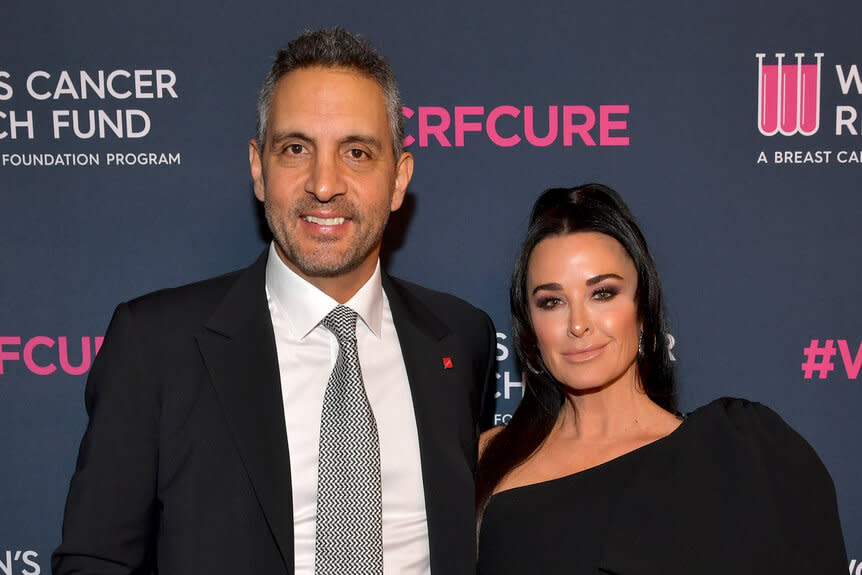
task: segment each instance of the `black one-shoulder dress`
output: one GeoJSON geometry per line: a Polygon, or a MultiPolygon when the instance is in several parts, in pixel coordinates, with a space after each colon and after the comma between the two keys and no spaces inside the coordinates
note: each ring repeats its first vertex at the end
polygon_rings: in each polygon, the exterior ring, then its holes
{"type": "Polygon", "coordinates": [[[844,574],[848,565],[838,514],[834,486],[824,466],[809,444],[769,409],[757,403],[724,398],[692,412],[673,433],[657,441],[595,467],[561,478],[500,492],[491,498],[481,524],[478,575],[681,574],[844,574]]]}

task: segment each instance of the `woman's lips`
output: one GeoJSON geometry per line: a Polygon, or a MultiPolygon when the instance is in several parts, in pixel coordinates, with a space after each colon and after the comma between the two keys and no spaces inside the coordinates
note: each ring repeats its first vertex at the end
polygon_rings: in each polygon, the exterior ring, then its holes
{"type": "Polygon", "coordinates": [[[562,355],[568,362],[575,363],[580,363],[589,361],[599,356],[603,351],[607,344],[602,344],[600,345],[593,345],[563,353],[562,355]]]}

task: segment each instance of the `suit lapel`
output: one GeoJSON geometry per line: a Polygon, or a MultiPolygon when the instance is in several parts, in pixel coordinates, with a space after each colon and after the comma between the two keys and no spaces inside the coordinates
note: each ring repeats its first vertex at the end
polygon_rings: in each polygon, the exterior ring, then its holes
{"type": "Polygon", "coordinates": [[[293,572],[293,520],[289,458],[280,381],[274,335],[265,294],[266,251],[253,265],[242,273],[197,338],[201,353],[258,500],[278,546],[288,572],[293,572]]]}
{"type": "Polygon", "coordinates": [[[461,534],[452,532],[452,526],[463,524],[464,509],[472,517],[471,498],[462,505],[448,496],[460,481],[468,485],[468,495],[472,497],[472,475],[465,465],[459,465],[458,447],[461,442],[473,442],[468,429],[466,440],[454,426],[446,425],[452,418],[453,407],[447,394],[442,364],[443,354],[447,353],[447,338],[450,329],[428,308],[400,284],[394,282],[384,273],[383,284],[393,316],[408,377],[413,402],[418,434],[429,536],[429,544],[432,572],[459,572],[452,570],[452,538],[469,537],[470,533],[461,534]],[[459,470],[465,477],[457,477],[459,470]]]}

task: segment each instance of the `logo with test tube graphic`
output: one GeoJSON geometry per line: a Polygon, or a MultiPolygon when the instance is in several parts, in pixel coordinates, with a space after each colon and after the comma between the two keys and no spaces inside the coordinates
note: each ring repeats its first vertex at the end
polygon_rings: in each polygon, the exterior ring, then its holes
{"type": "Polygon", "coordinates": [[[788,137],[797,134],[808,136],[818,132],[820,119],[820,86],[822,53],[814,53],[815,63],[803,63],[805,53],[794,53],[795,63],[791,59],[785,60],[786,53],[776,53],[777,64],[764,64],[765,53],[756,54],[758,62],[758,130],[765,136],[772,136],[778,133],[788,137]]]}

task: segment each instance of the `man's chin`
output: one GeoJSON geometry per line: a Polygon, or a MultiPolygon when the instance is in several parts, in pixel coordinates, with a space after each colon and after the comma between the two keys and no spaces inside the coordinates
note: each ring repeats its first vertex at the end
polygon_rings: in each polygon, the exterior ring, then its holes
{"type": "Polygon", "coordinates": [[[302,275],[308,278],[333,278],[348,274],[358,268],[366,258],[356,257],[352,258],[344,257],[337,258],[327,257],[312,257],[308,256],[300,257],[288,257],[287,265],[293,268],[302,275]]]}
{"type": "Polygon", "coordinates": [[[336,278],[347,274],[355,270],[359,265],[354,265],[350,266],[326,266],[304,267],[299,269],[306,277],[313,278],[336,278]]]}

